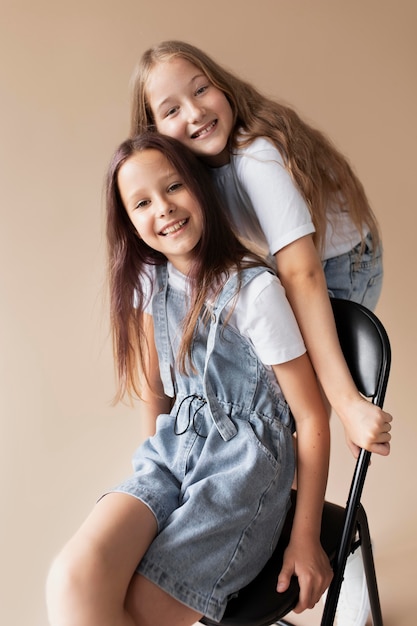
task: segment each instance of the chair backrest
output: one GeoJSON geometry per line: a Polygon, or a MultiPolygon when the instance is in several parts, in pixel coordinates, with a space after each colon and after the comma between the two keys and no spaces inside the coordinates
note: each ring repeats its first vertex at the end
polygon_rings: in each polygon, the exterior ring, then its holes
{"type": "Polygon", "coordinates": [[[360,304],[347,300],[332,298],[331,301],[340,343],[347,363],[358,390],[375,404],[382,407],[387,386],[391,360],[391,353],[389,340],[385,329],[377,317],[369,310],[360,304]]]}
{"type": "MultiPolygon", "coordinates": [[[[391,362],[391,350],[388,336],[381,322],[370,310],[359,304],[347,300],[337,299],[331,300],[339,339],[344,356],[359,392],[371,400],[373,404],[382,408],[389,377],[391,362]]],[[[333,624],[347,558],[350,551],[355,531],[358,512],[361,505],[361,497],[371,455],[369,451],[361,449],[355,468],[345,509],[345,518],[337,555],[333,565],[334,571],[334,576],[329,590],[321,624],[333,624]]],[[[380,606],[378,610],[380,616],[380,606]]]]}
{"type": "MultiPolygon", "coordinates": [[[[339,338],[343,353],[353,378],[359,391],[376,405],[382,408],[389,377],[391,361],[391,350],[388,336],[381,322],[372,312],[362,305],[351,301],[339,299],[331,299],[332,306],[339,338]]],[[[335,573],[339,569],[343,570],[347,553],[347,547],[352,538],[356,517],[371,456],[369,451],[361,449],[355,468],[346,507],[346,520],[340,546],[338,562],[335,567],[335,573]]]]}

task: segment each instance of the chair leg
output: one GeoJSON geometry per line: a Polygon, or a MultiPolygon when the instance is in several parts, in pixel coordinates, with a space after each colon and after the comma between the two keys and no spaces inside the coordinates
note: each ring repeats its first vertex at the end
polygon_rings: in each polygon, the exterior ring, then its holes
{"type": "Polygon", "coordinates": [[[365,573],[369,598],[373,625],[376,626],[383,626],[382,614],[376,576],[372,547],[367,518],[364,508],[360,505],[358,512],[357,522],[365,573]]]}
{"type": "Polygon", "coordinates": [[[340,580],[336,573],[329,588],[325,604],[323,611],[321,622],[321,626],[332,626],[334,622],[341,586],[343,581],[343,577],[344,576],[340,575],[340,580]]]}

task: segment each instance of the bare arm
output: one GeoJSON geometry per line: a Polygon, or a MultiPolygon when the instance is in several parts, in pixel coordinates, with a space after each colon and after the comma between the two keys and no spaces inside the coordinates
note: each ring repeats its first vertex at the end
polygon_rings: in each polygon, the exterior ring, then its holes
{"type": "Polygon", "coordinates": [[[297,439],[297,502],[290,542],[285,553],[282,570],[279,575],[277,588],[278,592],[286,591],[292,575],[297,575],[300,587],[300,596],[295,611],[300,612],[315,605],[331,582],[332,572],[327,556],[320,545],[321,520],[328,473],[330,443],[329,422],[317,381],[308,356],[304,355],[284,364],[272,366],[296,421],[297,439]]]}
{"type": "Polygon", "coordinates": [[[362,398],[356,388],[347,366],[340,347],[322,266],[311,236],[306,236],[285,247],[276,254],[278,275],[284,287],[300,328],[311,360],[320,382],[329,401],[342,422],[348,444],[356,457],[360,447],[382,455],[388,455],[390,451],[390,427],[392,416],[362,398]]]}
{"type": "Polygon", "coordinates": [[[169,413],[171,407],[172,399],[164,394],[162,382],[160,377],[158,356],[154,339],[154,331],[153,318],[151,315],[144,313],[144,327],[148,343],[149,351],[149,364],[148,373],[149,385],[143,382],[142,395],[139,406],[140,416],[142,424],[142,430],[145,437],[151,436],[155,433],[156,417],[162,413],[169,413]]]}

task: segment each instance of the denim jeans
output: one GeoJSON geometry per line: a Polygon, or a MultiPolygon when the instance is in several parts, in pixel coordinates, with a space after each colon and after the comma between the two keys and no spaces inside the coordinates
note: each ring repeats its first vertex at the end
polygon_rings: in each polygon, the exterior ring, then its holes
{"type": "Polygon", "coordinates": [[[382,249],[380,245],[374,254],[373,243],[370,233],[365,238],[363,251],[360,243],[350,251],[337,257],[331,258],[323,262],[323,267],[326,278],[329,294],[332,297],[348,299],[362,304],[371,310],[375,309],[381,292],[383,276],[383,268],[382,249]]]}

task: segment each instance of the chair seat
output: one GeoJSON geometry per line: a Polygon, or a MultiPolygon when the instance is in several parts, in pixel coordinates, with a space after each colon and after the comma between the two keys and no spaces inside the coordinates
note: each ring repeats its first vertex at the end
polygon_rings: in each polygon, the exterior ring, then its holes
{"type": "MultiPolygon", "coordinates": [[[[226,610],[221,622],[215,622],[206,617],[199,620],[207,626],[215,626],[219,623],[223,626],[268,626],[289,613],[297,603],[299,588],[297,577],[293,577],[287,591],[279,594],[276,590],[277,579],[282,566],[283,553],[289,542],[295,508],[296,492],[291,492],[292,505],[289,511],[277,546],[272,556],[263,569],[253,581],[239,591],[237,596],[229,600],[226,610]]],[[[325,502],[323,511],[321,539],[322,545],[331,562],[336,556],[344,521],[345,509],[333,503],[325,502]]]]}

